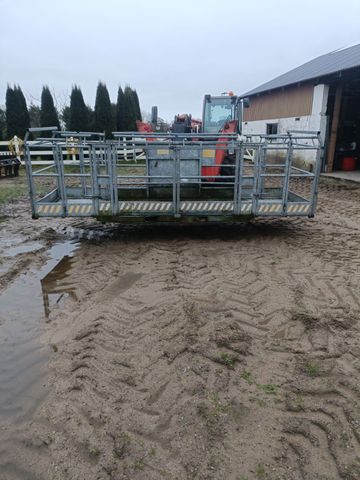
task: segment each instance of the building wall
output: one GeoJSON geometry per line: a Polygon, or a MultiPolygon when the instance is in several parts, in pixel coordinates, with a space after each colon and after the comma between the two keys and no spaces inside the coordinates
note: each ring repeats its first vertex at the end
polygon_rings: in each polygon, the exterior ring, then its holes
{"type": "MultiPolygon", "coordinates": [[[[250,114],[246,114],[246,109],[244,113],[244,119],[242,131],[244,135],[253,135],[266,134],[267,130],[267,124],[274,123],[278,123],[278,134],[286,133],[289,130],[321,131],[322,139],[325,140],[326,128],[326,110],[328,94],[329,89],[327,85],[321,84],[314,87],[311,84],[311,96],[307,85],[306,96],[307,99],[311,98],[311,107],[306,101],[303,110],[307,112],[299,116],[300,106],[298,102],[301,95],[305,100],[305,90],[298,96],[294,94],[295,99],[288,102],[286,107],[287,115],[286,117],[279,115],[275,118],[271,112],[283,113],[285,108],[278,105],[279,99],[279,94],[268,95],[266,105],[262,107],[258,104],[255,106],[250,114]],[[267,118],[256,119],[260,111],[269,115],[267,118]],[[254,120],[249,120],[249,118],[254,118],[254,120]]],[[[315,158],[315,152],[305,150],[298,153],[296,158],[294,158],[294,163],[301,168],[311,169],[315,158]]],[[[254,99],[250,98],[250,106],[254,99]]],[[[257,100],[262,97],[256,97],[257,100]]]]}
{"type": "Polygon", "coordinates": [[[250,107],[244,112],[244,121],[255,121],[267,119],[272,119],[292,117],[299,117],[311,114],[313,99],[313,95],[314,89],[312,84],[298,86],[285,88],[286,89],[270,92],[266,92],[257,96],[251,97],[250,107]]]}

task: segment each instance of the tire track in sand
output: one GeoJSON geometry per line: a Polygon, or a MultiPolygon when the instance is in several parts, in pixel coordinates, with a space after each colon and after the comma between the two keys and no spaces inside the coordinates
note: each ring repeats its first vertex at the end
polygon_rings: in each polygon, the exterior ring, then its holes
{"type": "Polygon", "coordinates": [[[222,479],[255,478],[261,464],[269,479],[357,479],[360,475],[356,458],[360,457],[359,444],[359,305],[358,284],[360,259],[357,238],[351,225],[359,219],[359,208],[351,208],[352,218],[344,218],[342,213],[349,205],[350,193],[339,189],[330,212],[327,201],[334,196],[333,187],[327,187],[320,198],[320,210],[315,222],[297,219],[257,221],[253,226],[200,229],[136,229],[116,242],[84,245],[74,259],[73,267],[66,280],[76,293],[77,301],[67,301],[64,311],[55,313],[49,325],[50,340],[58,347],[51,362],[53,390],[32,425],[21,425],[21,431],[13,431],[13,442],[1,444],[2,457],[38,478],[119,479],[222,479]]]}

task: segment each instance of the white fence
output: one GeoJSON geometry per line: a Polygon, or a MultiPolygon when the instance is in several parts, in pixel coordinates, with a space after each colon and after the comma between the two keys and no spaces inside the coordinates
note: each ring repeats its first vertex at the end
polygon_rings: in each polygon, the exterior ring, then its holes
{"type": "MultiPolygon", "coordinates": [[[[31,164],[43,166],[51,165],[54,163],[52,150],[44,150],[44,148],[37,140],[28,142],[30,149],[31,164]]],[[[22,165],[24,165],[24,151],[23,142],[20,138],[15,136],[14,138],[9,141],[0,141],[0,157],[11,155],[19,159],[22,165]]],[[[78,156],[71,151],[76,149],[76,144],[68,147],[63,147],[63,155],[66,160],[63,161],[64,165],[74,165],[78,164],[78,156]]],[[[143,160],[144,156],[142,150],[134,149],[135,161],[143,160]]],[[[134,156],[128,159],[127,156],[127,152],[119,149],[118,154],[123,156],[123,160],[126,161],[130,160],[134,162],[134,156]]]]}
{"type": "MultiPolygon", "coordinates": [[[[23,146],[23,140],[20,138],[15,136],[9,141],[0,141],[0,158],[6,156],[11,155],[19,159],[22,165],[24,164],[23,155],[24,151],[23,146]]],[[[33,164],[44,165],[51,164],[52,160],[40,158],[41,157],[51,157],[53,153],[52,150],[36,149],[37,141],[30,141],[29,144],[35,146],[30,151],[33,158],[38,159],[32,161],[33,164]]]]}
{"type": "MultiPolygon", "coordinates": [[[[52,158],[53,154],[53,150],[46,150],[42,149],[37,141],[29,141],[31,161],[32,165],[44,165],[42,166],[50,165],[54,162],[52,158]]],[[[9,141],[0,141],[0,158],[10,154],[17,157],[20,161],[22,166],[24,165],[23,148],[23,142],[20,138],[15,136],[9,141]]],[[[69,153],[69,149],[64,147],[63,152],[64,158],[68,158],[64,162],[65,165],[72,165],[77,164],[77,155],[69,153]]],[[[247,160],[254,161],[254,149],[246,149],[244,157],[247,160]]],[[[142,160],[145,158],[142,150],[134,149],[135,161],[142,160]]],[[[120,155],[124,155],[123,160],[127,161],[127,153],[122,150],[117,151],[120,155]]],[[[128,160],[134,161],[134,157],[128,160]]]]}

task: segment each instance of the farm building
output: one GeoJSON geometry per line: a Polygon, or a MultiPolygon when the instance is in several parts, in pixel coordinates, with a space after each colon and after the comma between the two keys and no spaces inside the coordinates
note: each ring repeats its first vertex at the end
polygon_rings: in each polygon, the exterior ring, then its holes
{"type": "MultiPolygon", "coordinates": [[[[313,130],[320,131],[325,145],[323,160],[323,172],[330,172],[341,170],[360,170],[360,44],[354,46],[334,51],[316,58],[264,84],[245,93],[242,97],[250,97],[250,106],[244,111],[243,134],[279,134],[284,133],[288,130],[313,130]]],[[[296,161],[304,168],[312,170],[312,159],[311,154],[296,161]]]]}

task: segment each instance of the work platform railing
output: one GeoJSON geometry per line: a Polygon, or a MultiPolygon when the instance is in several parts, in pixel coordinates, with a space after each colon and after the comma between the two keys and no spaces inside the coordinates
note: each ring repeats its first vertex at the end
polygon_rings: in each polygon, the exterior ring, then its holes
{"type": "Polygon", "coordinates": [[[322,146],[319,134],[315,132],[288,132],[283,135],[258,135],[241,139],[236,135],[214,134],[172,134],[121,132],[114,132],[114,140],[106,140],[102,133],[76,132],[61,132],[51,128],[42,130],[46,137],[37,139],[36,150],[52,150],[53,162],[42,169],[32,165],[32,154],[25,138],[25,159],[33,217],[45,216],[76,217],[93,216],[105,221],[148,220],[179,220],[191,217],[203,217],[209,220],[228,219],[239,219],[245,216],[313,216],[315,212],[321,163],[322,146]],[[298,167],[304,157],[311,158],[312,172],[298,167]],[[71,165],[64,164],[70,156],[73,160],[71,165]]]}

